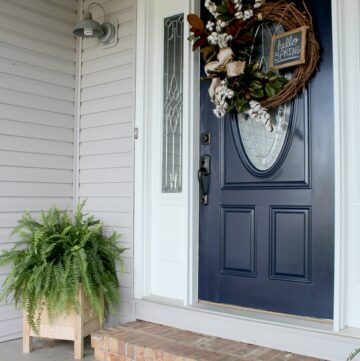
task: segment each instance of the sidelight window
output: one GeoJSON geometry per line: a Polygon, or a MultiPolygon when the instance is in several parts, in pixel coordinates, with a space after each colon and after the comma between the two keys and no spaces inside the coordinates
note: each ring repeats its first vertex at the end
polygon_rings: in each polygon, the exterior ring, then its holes
{"type": "Polygon", "coordinates": [[[168,17],[164,19],[164,33],[163,76],[163,93],[162,148],[162,193],[178,193],[182,192],[182,166],[183,119],[183,59],[184,27],[184,14],[168,17]]]}

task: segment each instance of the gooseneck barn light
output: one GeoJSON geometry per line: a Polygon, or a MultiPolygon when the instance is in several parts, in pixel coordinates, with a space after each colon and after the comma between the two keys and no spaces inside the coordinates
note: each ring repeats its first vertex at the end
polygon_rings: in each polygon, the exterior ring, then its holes
{"type": "Polygon", "coordinates": [[[73,34],[79,37],[86,38],[97,38],[103,46],[107,47],[115,45],[117,42],[117,22],[115,19],[111,21],[106,21],[106,15],[105,10],[102,5],[96,2],[91,2],[84,14],[83,19],[75,24],[73,34]],[[101,8],[104,14],[104,19],[105,21],[101,24],[93,19],[92,12],[91,14],[90,9],[95,6],[97,6],[101,8]]]}

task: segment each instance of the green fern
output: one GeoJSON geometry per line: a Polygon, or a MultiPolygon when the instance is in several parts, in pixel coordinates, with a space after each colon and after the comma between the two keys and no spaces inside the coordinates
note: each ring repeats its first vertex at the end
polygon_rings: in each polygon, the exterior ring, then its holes
{"type": "Polygon", "coordinates": [[[40,317],[45,305],[51,322],[59,315],[74,312],[80,313],[80,306],[78,300],[78,290],[83,287],[85,296],[101,323],[103,319],[105,308],[115,311],[120,301],[119,286],[116,265],[120,264],[122,271],[122,254],[125,249],[118,244],[119,234],[114,232],[109,236],[104,235],[102,223],[93,217],[83,213],[84,203],[79,204],[73,218],[69,216],[67,212],[54,207],[47,212],[42,212],[40,221],[35,220],[27,211],[19,221],[12,235],[17,234],[20,239],[11,250],[2,252],[0,256],[0,265],[12,265],[11,271],[3,283],[3,289],[0,295],[0,300],[14,300],[17,307],[21,307],[26,311],[29,324],[35,333],[39,334],[40,317]]]}
{"type": "Polygon", "coordinates": [[[350,361],[354,360],[357,355],[360,354],[360,348],[359,348],[355,350],[347,357],[346,361],[350,361]]]}

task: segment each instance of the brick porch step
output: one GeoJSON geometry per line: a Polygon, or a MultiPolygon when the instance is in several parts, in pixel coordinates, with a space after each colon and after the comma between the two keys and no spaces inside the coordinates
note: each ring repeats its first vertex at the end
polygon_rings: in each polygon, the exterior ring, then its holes
{"type": "Polygon", "coordinates": [[[317,359],[307,357],[279,351],[257,346],[194,333],[156,324],[141,321],[137,321],[121,326],[119,326],[98,332],[91,336],[91,344],[95,351],[95,358],[100,361],[250,361],[308,361],[317,359]]]}

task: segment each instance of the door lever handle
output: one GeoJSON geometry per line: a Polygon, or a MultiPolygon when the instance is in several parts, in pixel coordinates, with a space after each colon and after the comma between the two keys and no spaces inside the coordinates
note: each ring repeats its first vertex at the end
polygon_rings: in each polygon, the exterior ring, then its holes
{"type": "Polygon", "coordinates": [[[200,187],[201,197],[200,199],[202,204],[204,205],[208,205],[208,194],[205,192],[203,178],[205,171],[204,173],[204,168],[200,168],[198,171],[198,179],[200,187]]]}
{"type": "Polygon", "coordinates": [[[204,176],[209,176],[210,174],[210,159],[211,159],[209,155],[205,155],[201,157],[200,162],[200,167],[198,171],[198,179],[200,187],[200,194],[201,192],[200,198],[202,205],[207,206],[209,202],[208,191],[205,190],[204,181],[204,176]]]}

